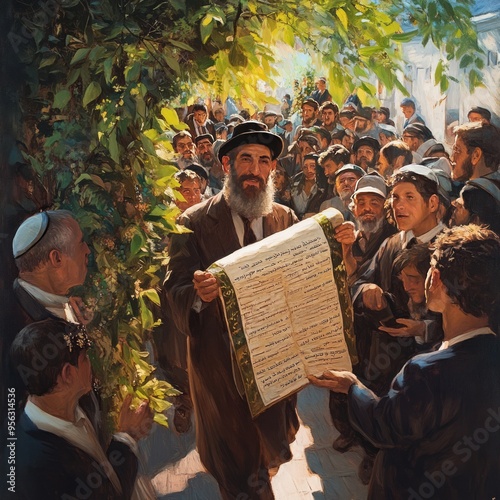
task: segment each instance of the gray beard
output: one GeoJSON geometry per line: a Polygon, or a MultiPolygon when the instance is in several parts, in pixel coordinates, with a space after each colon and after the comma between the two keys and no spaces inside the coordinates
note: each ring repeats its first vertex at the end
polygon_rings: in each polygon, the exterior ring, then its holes
{"type": "Polygon", "coordinates": [[[379,231],[382,226],[383,222],[383,218],[380,218],[375,221],[371,222],[364,222],[359,219],[357,219],[359,229],[365,234],[373,234],[379,231]]]}
{"type": "Polygon", "coordinates": [[[229,175],[226,176],[224,183],[224,196],[231,210],[248,219],[253,219],[264,216],[272,212],[273,203],[275,192],[275,188],[273,180],[274,176],[272,172],[269,176],[265,189],[254,196],[249,197],[240,184],[238,177],[233,167],[231,165],[229,175]]]}
{"type": "Polygon", "coordinates": [[[428,311],[427,306],[425,301],[419,304],[414,302],[411,298],[408,303],[409,310],[410,314],[410,317],[414,320],[422,320],[426,315],[428,311]]]}

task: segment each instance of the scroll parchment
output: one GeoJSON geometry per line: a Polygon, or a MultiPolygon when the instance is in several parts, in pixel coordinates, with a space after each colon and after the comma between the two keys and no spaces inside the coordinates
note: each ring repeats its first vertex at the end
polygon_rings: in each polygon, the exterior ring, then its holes
{"type": "Polygon", "coordinates": [[[333,228],[344,221],[341,213],[334,209],[329,209],[312,218],[303,221],[285,230],[239,250],[213,264],[210,269],[219,279],[227,323],[251,412],[255,416],[268,406],[292,394],[308,383],[307,374],[319,375],[327,369],[352,370],[351,359],[356,357],[352,325],[352,310],[341,253],[341,246],[333,237],[333,228]]]}

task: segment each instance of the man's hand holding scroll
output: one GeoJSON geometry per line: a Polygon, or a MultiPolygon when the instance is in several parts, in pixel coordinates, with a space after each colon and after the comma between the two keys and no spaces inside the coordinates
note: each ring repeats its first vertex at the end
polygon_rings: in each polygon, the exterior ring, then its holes
{"type": "Polygon", "coordinates": [[[202,301],[208,303],[212,301],[219,296],[219,285],[214,275],[209,272],[205,271],[198,270],[194,272],[193,281],[194,287],[198,295],[202,301]]]}

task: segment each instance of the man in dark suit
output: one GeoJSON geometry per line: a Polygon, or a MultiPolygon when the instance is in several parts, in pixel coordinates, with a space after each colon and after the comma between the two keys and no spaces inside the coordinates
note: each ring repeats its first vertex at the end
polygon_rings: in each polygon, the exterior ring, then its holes
{"type": "Polygon", "coordinates": [[[311,97],[313,99],[321,106],[324,103],[333,100],[326,86],[326,78],[322,76],[317,79],[316,84],[316,90],[312,92],[311,97]]]}
{"type": "MultiPolygon", "coordinates": [[[[13,434],[17,439],[8,443],[15,443],[15,476],[9,486],[15,498],[24,499],[86,498],[99,500],[132,498],[138,465],[136,441],[148,433],[152,424],[152,415],[146,402],[142,403],[137,410],[130,409],[131,396],[127,397],[119,416],[118,430],[105,452],[90,421],[79,405],[80,398],[92,389],[92,373],[87,351],[92,346],[83,326],[54,319],[29,324],[15,338],[11,348],[11,354],[13,365],[22,379],[29,394],[28,400],[13,434]]],[[[9,459],[3,461],[9,468],[9,459]]]]}
{"type": "Polygon", "coordinates": [[[500,345],[495,334],[488,326],[489,317],[498,306],[500,298],[500,240],[496,234],[478,226],[456,226],[437,237],[426,282],[426,297],[428,308],[443,314],[444,340],[439,350],[419,355],[408,361],[393,381],[389,392],[380,398],[367,388],[351,372],[326,372],[322,379],[311,377],[312,383],[348,395],[350,423],[381,449],[376,459],[369,491],[369,499],[476,498],[498,498],[500,494],[500,375],[500,345]]]}
{"type": "Polygon", "coordinates": [[[187,116],[185,123],[189,126],[190,132],[193,138],[195,138],[200,135],[211,134],[214,138],[216,134],[214,123],[208,118],[208,109],[206,105],[202,103],[198,103],[193,106],[193,110],[191,114],[187,116]]]}
{"type": "Polygon", "coordinates": [[[298,423],[293,399],[276,403],[253,420],[244,393],[239,371],[234,358],[221,304],[218,298],[220,288],[216,278],[206,270],[212,263],[246,245],[289,227],[297,220],[291,209],[273,202],[274,189],[272,175],[283,146],[282,138],[268,131],[264,123],[249,121],[236,126],[231,139],[222,145],[218,155],[227,175],[223,191],[212,198],[186,211],[179,221],[193,232],[172,235],[169,264],[165,286],[169,302],[178,327],[188,338],[188,368],[190,387],[196,416],[197,446],[203,464],[218,482],[223,498],[232,499],[240,495],[254,499],[272,499],[273,495],[270,484],[270,476],[280,464],[291,459],[289,444],[294,438],[298,423]]]}

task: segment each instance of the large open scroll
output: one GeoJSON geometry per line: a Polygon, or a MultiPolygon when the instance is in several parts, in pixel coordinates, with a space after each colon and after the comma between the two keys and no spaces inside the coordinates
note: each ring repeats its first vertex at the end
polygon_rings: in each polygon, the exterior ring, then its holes
{"type": "Polygon", "coordinates": [[[297,391],[308,383],[307,374],[320,375],[327,369],[351,370],[356,354],[352,328],[352,309],[340,244],[334,238],[334,228],[343,222],[343,214],[333,208],[237,251],[213,264],[209,270],[217,276],[221,285],[221,295],[229,331],[252,415],[258,415],[267,407],[297,391]]]}

